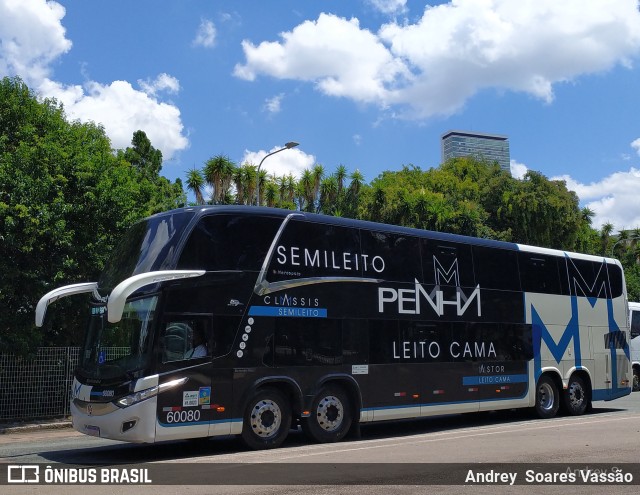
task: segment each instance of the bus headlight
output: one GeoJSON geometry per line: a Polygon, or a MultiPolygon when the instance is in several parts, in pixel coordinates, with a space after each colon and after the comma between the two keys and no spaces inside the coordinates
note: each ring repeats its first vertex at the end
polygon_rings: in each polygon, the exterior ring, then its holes
{"type": "Polygon", "coordinates": [[[182,378],[175,379],[165,383],[143,390],[131,394],[120,399],[115,402],[119,407],[125,408],[155,396],[159,393],[184,384],[188,380],[187,376],[182,378]]]}
{"type": "Polygon", "coordinates": [[[116,403],[119,407],[128,407],[142,401],[157,395],[159,387],[156,386],[151,388],[133,393],[118,400],[116,403]]]}

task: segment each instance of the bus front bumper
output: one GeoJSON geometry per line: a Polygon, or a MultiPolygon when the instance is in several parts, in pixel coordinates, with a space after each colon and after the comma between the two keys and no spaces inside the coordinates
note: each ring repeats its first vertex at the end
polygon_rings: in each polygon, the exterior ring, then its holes
{"type": "Polygon", "coordinates": [[[152,397],[125,408],[119,407],[112,403],[104,403],[88,402],[75,399],[71,401],[71,407],[72,423],[75,430],[88,435],[108,439],[137,443],[155,443],[156,429],[155,419],[156,417],[157,397],[152,397]]]}

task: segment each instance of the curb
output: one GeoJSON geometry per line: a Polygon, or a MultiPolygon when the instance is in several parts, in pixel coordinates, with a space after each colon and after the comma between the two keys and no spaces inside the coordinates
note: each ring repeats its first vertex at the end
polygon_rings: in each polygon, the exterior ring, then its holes
{"type": "Polygon", "coordinates": [[[61,421],[57,422],[43,423],[39,423],[20,425],[14,425],[0,426],[0,434],[21,433],[33,432],[34,431],[43,430],[64,429],[73,427],[71,421],[61,421]]]}

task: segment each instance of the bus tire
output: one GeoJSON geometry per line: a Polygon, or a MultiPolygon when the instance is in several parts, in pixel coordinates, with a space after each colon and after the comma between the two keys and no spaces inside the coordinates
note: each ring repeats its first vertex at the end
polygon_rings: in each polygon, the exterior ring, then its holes
{"type": "Polygon", "coordinates": [[[267,449],[279,447],[288,435],[291,423],[291,413],[288,401],[280,391],[274,388],[266,388],[257,390],[247,404],[243,420],[242,437],[245,444],[253,449],[267,449]]]}
{"type": "Polygon", "coordinates": [[[632,391],[635,391],[633,392],[640,390],[640,370],[636,367],[633,368],[633,372],[632,391]]]}
{"type": "Polygon", "coordinates": [[[339,441],[345,437],[349,431],[353,420],[349,398],[343,388],[335,385],[330,385],[322,388],[313,400],[309,417],[304,419],[302,423],[303,430],[308,437],[320,443],[327,443],[339,441]]]}
{"type": "Polygon", "coordinates": [[[536,388],[535,410],[537,415],[542,419],[546,419],[554,417],[557,413],[560,405],[560,398],[558,388],[555,381],[549,375],[542,375],[539,379],[536,388]]]}
{"type": "Polygon", "coordinates": [[[568,414],[576,416],[584,414],[590,401],[590,394],[584,380],[579,375],[573,375],[570,380],[567,388],[563,395],[564,409],[568,414]]]}

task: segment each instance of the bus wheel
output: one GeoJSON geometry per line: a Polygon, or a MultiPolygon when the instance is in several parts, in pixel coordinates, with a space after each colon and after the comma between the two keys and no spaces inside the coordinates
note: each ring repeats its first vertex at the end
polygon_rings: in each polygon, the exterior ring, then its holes
{"type": "Polygon", "coordinates": [[[302,426],[305,433],[314,440],[321,443],[335,442],[341,440],[348,432],[352,422],[352,415],[350,405],[349,398],[342,388],[335,386],[328,386],[322,388],[313,401],[310,413],[310,417],[304,419],[302,426]]]}
{"type": "Polygon", "coordinates": [[[291,414],[288,402],[281,392],[273,388],[266,388],[257,391],[248,403],[243,419],[242,440],[252,449],[268,449],[280,446],[288,434],[291,422],[291,414]]]}
{"type": "Polygon", "coordinates": [[[559,408],[559,394],[557,385],[552,378],[547,375],[542,375],[538,381],[536,392],[536,400],[535,409],[538,416],[543,419],[551,418],[555,416],[559,408]]]}
{"type": "Polygon", "coordinates": [[[582,415],[587,410],[587,406],[589,402],[589,393],[583,379],[579,376],[572,376],[563,397],[564,401],[564,410],[571,415],[582,415]]]}
{"type": "Polygon", "coordinates": [[[636,391],[640,390],[640,371],[636,368],[633,369],[633,374],[632,391],[636,391]]]}

